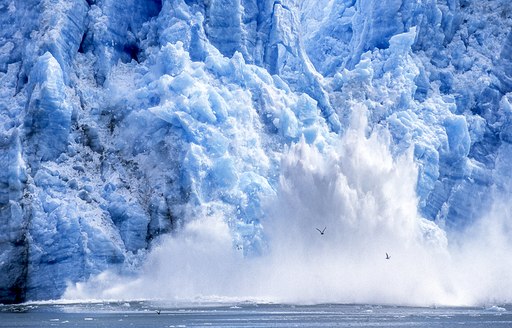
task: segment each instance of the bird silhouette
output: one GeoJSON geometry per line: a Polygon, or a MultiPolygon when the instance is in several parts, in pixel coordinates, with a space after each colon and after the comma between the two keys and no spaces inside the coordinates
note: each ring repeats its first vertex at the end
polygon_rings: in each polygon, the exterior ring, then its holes
{"type": "Polygon", "coordinates": [[[161,312],[161,310],[155,310],[155,312],[159,315],[161,312]]]}
{"type": "Polygon", "coordinates": [[[323,230],[321,230],[317,228],[316,227],[317,232],[318,230],[320,234],[323,235],[324,235],[324,233],[326,229],[326,228],[325,226],[323,230]]]}
{"type": "Polygon", "coordinates": [[[391,258],[387,252],[386,253],[386,259],[389,260],[391,258]]]}

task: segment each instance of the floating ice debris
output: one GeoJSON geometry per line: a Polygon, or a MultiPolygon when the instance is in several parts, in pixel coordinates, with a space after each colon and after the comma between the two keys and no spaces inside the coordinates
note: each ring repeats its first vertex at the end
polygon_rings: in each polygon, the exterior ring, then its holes
{"type": "Polygon", "coordinates": [[[495,305],[488,307],[485,308],[486,311],[497,312],[503,312],[508,311],[505,308],[495,305]]]}

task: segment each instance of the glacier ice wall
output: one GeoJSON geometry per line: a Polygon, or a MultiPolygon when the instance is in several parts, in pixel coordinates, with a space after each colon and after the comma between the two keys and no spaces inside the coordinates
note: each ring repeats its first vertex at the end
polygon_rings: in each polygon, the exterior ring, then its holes
{"type": "Polygon", "coordinates": [[[397,158],[412,150],[417,169],[417,212],[451,235],[464,231],[492,207],[494,194],[510,194],[511,88],[512,6],[508,1],[432,0],[259,1],[253,0],[166,0],[122,1],[10,0],[0,3],[0,169],[0,271],[0,300],[7,302],[60,297],[68,284],[83,281],[108,269],[125,273],[137,271],[157,237],[168,233],[179,235],[194,218],[220,217],[227,226],[232,245],[248,257],[269,251],[269,232],[265,228],[268,200],[278,198],[283,155],[291,145],[303,142],[325,155],[350,130],[352,113],[362,105],[368,117],[367,133],[382,131],[389,134],[391,153],[397,158]]]}

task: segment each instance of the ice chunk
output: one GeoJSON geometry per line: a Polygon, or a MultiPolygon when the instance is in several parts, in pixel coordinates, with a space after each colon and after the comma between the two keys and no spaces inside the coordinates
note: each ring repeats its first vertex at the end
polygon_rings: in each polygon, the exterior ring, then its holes
{"type": "Polygon", "coordinates": [[[120,235],[124,243],[126,250],[134,252],[146,248],[147,244],[146,241],[147,229],[149,221],[149,218],[142,208],[135,202],[130,203],[120,195],[113,193],[108,196],[109,204],[107,209],[114,224],[118,227],[120,235]]]}
{"type": "Polygon", "coordinates": [[[18,302],[23,301],[24,296],[22,293],[26,286],[27,262],[27,252],[28,242],[26,238],[26,223],[23,210],[21,204],[27,176],[25,171],[26,167],[21,155],[21,145],[18,130],[14,129],[8,134],[0,134],[0,221],[3,227],[0,233],[0,269],[3,273],[0,277],[0,299],[6,302],[18,302]]]}
{"type": "Polygon", "coordinates": [[[72,107],[67,98],[66,94],[66,90],[60,65],[50,53],[47,52],[39,58],[32,71],[29,80],[31,91],[27,117],[25,120],[25,128],[32,144],[33,153],[37,159],[48,160],[55,159],[66,150],[71,125],[72,107]]]}
{"type": "Polygon", "coordinates": [[[449,157],[455,160],[462,159],[468,155],[471,141],[470,138],[466,121],[464,118],[459,116],[460,117],[449,117],[445,119],[444,124],[448,138],[449,153],[449,157]]]}

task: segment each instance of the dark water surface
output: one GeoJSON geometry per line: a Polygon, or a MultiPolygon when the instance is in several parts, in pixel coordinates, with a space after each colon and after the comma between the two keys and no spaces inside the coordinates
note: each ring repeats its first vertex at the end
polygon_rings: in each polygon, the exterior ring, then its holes
{"type": "Polygon", "coordinates": [[[0,305],[0,327],[106,327],[110,328],[125,327],[444,327],[512,327],[512,306],[505,306],[485,308],[423,308],[361,305],[343,305],[331,304],[304,306],[244,303],[233,305],[196,305],[185,308],[160,302],[145,302],[112,303],[44,304],[0,305]]]}

